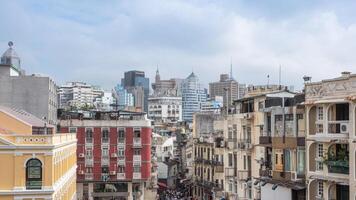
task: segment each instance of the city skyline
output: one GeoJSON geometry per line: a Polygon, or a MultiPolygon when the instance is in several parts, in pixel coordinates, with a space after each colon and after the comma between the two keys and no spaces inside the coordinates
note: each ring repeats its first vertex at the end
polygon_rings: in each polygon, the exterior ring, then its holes
{"type": "Polygon", "coordinates": [[[23,67],[29,73],[41,72],[50,75],[60,84],[70,81],[79,80],[111,89],[120,80],[122,73],[134,68],[146,72],[149,78],[153,79],[158,64],[162,77],[186,77],[192,70],[199,75],[204,86],[206,88],[210,80],[218,80],[218,74],[229,72],[230,63],[232,59],[234,75],[239,82],[250,84],[266,84],[268,73],[270,77],[270,83],[278,83],[278,68],[282,65],[282,84],[287,85],[295,85],[296,89],[301,89],[303,75],[311,75],[316,82],[344,71],[351,71],[356,59],[352,55],[356,48],[350,40],[356,35],[351,2],[345,6],[343,2],[303,1],[294,1],[290,2],[272,1],[262,3],[238,1],[210,2],[195,1],[191,2],[176,1],[164,2],[159,0],[148,2],[127,1],[98,3],[92,2],[84,5],[67,1],[59,3],[40,3],[33,1],[9,1],[2,4],[4,10],[0,15],[4,20],[0,21],[1,27],[8,27],[0,33],[0,44],[5,51],[8,40],[14,41],[14,46],[23,62],[23,67]],[[99,65],[102,70],[96,70],[99,65]]]}

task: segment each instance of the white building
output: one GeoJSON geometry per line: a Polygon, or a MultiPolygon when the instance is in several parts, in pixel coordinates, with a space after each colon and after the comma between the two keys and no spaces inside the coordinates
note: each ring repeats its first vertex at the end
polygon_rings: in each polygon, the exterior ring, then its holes
{"type": "Polygon", "coordinates": [[[98,97],[102,96],[104,92],[99,88],[97,87],[92,86],[83,82],[69,82],[64,85],[60,86],[58,91],[60,108],[64,108],[77,107],[87,106],[91,107],[94,106],[95,99],[98,97]]]}
{"type": "Polygon", "coordinates": [[[192,122],[193,120],[193,115],[195,112],[199,112],[201,108],[201,103],[206,101],[207,95],[204,89],[200,85],[198,77],[192,72],[183,82],[182,85],[182,108],[183,114],[182,116],[184,121],[192,122]]]}
{"type": "Polygon", "coordinates": [[[221,112],[221,108],[223,108],[223,97],[221,96],[215,96],[214,98],[210,99],[209,98],[206,102],[202,102],[201,105],[201,112],[210,112],[218,114],[221,112]]]}
{"type": "Polygon", "coordinates": [[[182,121],[182,97],[167,96],[163,96],[161,97],[149,97],[148,100],[149,107],[148,110],[148,117],[153,120],[155,121],[168,122],[173,122],[182,121]]]}

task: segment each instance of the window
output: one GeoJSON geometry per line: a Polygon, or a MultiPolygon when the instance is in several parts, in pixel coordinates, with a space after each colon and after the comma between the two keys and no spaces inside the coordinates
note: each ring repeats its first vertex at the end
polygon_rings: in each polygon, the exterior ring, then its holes
{"type": "Polygon", "coordinates": [[[89,174],[93,173],[93,168],[91,167],[86,167],[85,170],[85,172],[89,174]]]}
{"type": "Polygon", "coordinates": [[[125,173],[125,167],[123,166],[118,166],[118,173],[125,173]]]}
{"type": "Polygon", "coordinates": [[[105,174],[109,173],[109,167],[102,167],[102,173],[105,174]]]}
{"type": "Polygon", "coordinates": [[[285,116],[285,120],[288,121],[293,121],[293,114],[286,114],[285,116]]]}
{"type": "Polygon", "coordinates": [[[139,138],[141,137],[141,130],[139,129],[135,129],[134,132],[134,137],[139,138]]]}
{"type": "Polygon", "coordinates": [[[244,167],[243,165],[245,171],[247,167],[247,159],[245,154],[244,156],[244,162],[243,163],[244,167]]]}
{"type": "Polygon", "coordinates": [[[108,143],[109,141],[109,132],[108,128],[103,128],[102,131],[102,142],[104,143],[108,143]]]}
{"type": "Polygon", "coordinates": [[[277,122],[278,121],[282,121],[283,117],[282,115],[275,115],[275,121],[277,122]]]}
{"type": "Polygon", "coordinates": [[[141,171],[141,166],[138,166],[134,165],[133,170],[134,173],[140,173],[141,171]]]}
{"type": "Polygon", "coordinates": [[[120,143],[124,143],[125,139],[125,129],[123,128],[119,128],[118,131],[118,142],[120,143]]]}
{"type": "Polygon", "coordinates": [[[93,141],[93,129],[91,128],[86,128],[85,133],[86,131],[86,143],[92,143],[93,141]]]}
{"type": "Polygon", "coordinates": [[[317,107],[317,120],[323,120],[323,108],[324,107],[321,106],[317,107]]]}
{"type": "Polygon", "coordinates": [[[69,133],[76,133],[77,132],[77,128],[73,127],[70,127],[69,129],[69,133]]]}
{"type": "Polygon", "coordinates": [[[92,158],[92,149],[91,148],[87,148],[86,151],[86,156],[85,154],[86,158],[92,158]]]}
{"type": "Polygon", "coordinates": [[[323,186],[323,182],[321,181],[319,181],[318,184],[318,191],[317,192],[319,197],[323,197],[323,188],[324,190],[323,186]]]}
{"type": "Polygon", "coordinates": [[[36,159],[30,159],[26,164],[26,189],[41,189],[42,187],[42,164],[40,160],[36,159]]]}
{"type": "Polygon", "coordinates": [[[233,165],[233,155],[232,154],[228,154],[228,161],[229,167],[232,167],[233,165]]]}
{"type": "Polygon", "coordinates": [[[118,151],[118,156],[120,157],[124,157],[125,155],[125,149],[123,148],[119,148],[118,151]]]}
{"type": "Polygon", "coordinates": [[[102,150],[102,157],[108,157],[109,155],[109,151],[107,147],[103,147],[102,150]]]}
{"type": "MultiPolygon", "coordinates": [[[[316,157],[319,158],[323,158],[323,144],[318,144],[317,147],[316,157]]],[[[323,169],[323,162],[321,161],[317,161],[317,166],[316,166],[318,171],[322,171],[323,169]]]]}
{"type": "Polygon", "coordinates": [[[134,151],[134,155],[141,155],[141,150],[139,149],[135,149],[134,151]]]}
{"type": "Polygon", "coordinates": [[[323,133],[323,124],[316,124],[316,130],[317,128],[316,132],[319,133],[323,133]]]}

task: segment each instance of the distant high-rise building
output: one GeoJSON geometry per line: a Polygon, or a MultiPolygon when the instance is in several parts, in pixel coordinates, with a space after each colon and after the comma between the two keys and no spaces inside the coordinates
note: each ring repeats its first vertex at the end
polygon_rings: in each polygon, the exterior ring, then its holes
{"type": "Polygon", "coordinates": [[[228,105],[232,105],[233,101],[235,100],[243,97],[245,93],[246,88],[244,84],[240,84],[227,74],[221,74],[220,76],[220,80],[217,82],[209,83],[209,87],[210,97],[214,98],[216,96],[222,96],[223,100],[224,106],[228,105]]]}
{"type": "Polygon", "coordinates": [[[134,98],[133,94],[128,92],[122,85],[118,84],[115,88],[115,90],[117,97],[117,103],[120,109],[126,109],[128,107],[133,107],[134,105],[134,98]]]}
{"type": "Polygon", "coordinates": [[[121,81],[121,85],[129,92],[133,94],[135,103],[134,103],[136,107],[141,107],[146,113],[148,109],[149,84],[149,78],[145,78],[145,74],[143,71],[139,71],[133,70],[135,71],[131,71],[125,72],[124,77],[121,81]]]}
{"type": "Polygon", "coordinates": [[[94,106],[95,101],[99,98],[103,96],[104,92],[102,89],[96,86],[93,86],[83,82],[69,82],[64,85],[60,86],[58,90],[59,98],[60,108],[67,108],[74,107],[79,108],[83,106],[94,106]]]}
{"type": "Polygon", "coordinates": [[[34,74],[27,76],[21,68],[21,62],[20,58],[14,50],[12,42],[9,42],[9,47],[1,57],[0,72],[0,105],[22,109],[32,114],[41,119],[46,119],[51,124],[56,124],[57,118],[58,101],[57,98],[57,87],[53,80],[50,77],[34,74]]]}
{"type": "Polygon", "coordinates": [[[201,108],[201,103],[206,101],[207,95],[204,89],[200,85],[198,77],[192,72],[184,81],[183,79],[182,88],[182,105],[183,117],[183,121],[192,122],[193,120],[193,115],[195,112],[199,112],[201,108]]]}
{"type": "Polygon", "coordinates": [[[157,69],[154,83],[152,83],[153,93],[154,91],[153,96],[181,96],[181,87],[182,79],[175,79],[165,80],[161,80],[160,75],[158,69],[157,69]]]}

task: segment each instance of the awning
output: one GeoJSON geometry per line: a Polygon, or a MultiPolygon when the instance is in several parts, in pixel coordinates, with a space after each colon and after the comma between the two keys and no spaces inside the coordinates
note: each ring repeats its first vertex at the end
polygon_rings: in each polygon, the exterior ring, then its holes
{"type": "Polygon", "coordinates": [[[164,183],[158,182],[157,184],[159,187],[168,188],[168,186],[164,183]]]}

